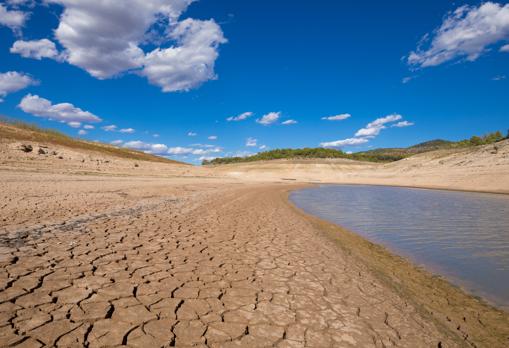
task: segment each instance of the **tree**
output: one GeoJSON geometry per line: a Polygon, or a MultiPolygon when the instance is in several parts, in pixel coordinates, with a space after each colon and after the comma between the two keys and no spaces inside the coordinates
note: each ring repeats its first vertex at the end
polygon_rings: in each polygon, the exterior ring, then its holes
{"type": "Polygon", "coordinates": [[[481,137],[477,136],[472,136],[470,139],[470,143],[473,145],[482,145],[483,143],[483,141],[481,137]]]}

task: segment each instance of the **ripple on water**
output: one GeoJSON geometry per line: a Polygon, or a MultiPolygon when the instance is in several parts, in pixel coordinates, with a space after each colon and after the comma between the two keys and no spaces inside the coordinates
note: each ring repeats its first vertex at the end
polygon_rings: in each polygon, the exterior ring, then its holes
{"type": "Polygon", "coordinates": [[[476,295],[481,296],[502,307],[509,308],[509,196],[492,194],[377,186],[349,185],[324,185],[320,187],[300,190],[292,193],[290,198],[297,206],[310,213],[350,229],[375,242],[382,244],[424,266],[436,273],[443,275],[456,284],[476,295]]]}

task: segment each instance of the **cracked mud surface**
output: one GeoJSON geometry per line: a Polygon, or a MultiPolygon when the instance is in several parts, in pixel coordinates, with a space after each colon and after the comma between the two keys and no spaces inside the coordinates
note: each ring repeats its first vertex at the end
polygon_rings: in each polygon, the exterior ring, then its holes
{"type": "Polygon", "coordinates": [[[35,347],[89,347],[120,346],[143,347],[262,347],[266,346],[289,347],[449,347],[462,345],[454,336],[422,314],[408,301],[369,272],[366,265],[352,261],[348,254],[285,203],[281,194],[284,185],[257,185],[153,179],[105,178],[38,175],[29,178],[3,173],[0,182],[0,320],[0,346],[35,347]]]}

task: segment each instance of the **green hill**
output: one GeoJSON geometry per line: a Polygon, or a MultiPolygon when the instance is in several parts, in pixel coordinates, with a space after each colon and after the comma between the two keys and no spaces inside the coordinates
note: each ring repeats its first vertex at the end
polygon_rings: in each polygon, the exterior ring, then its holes
{"type": "Polygon", "coordinates": [[[452,141],[437,139],[421,143],[405,148],[383,148],[348,154],[341,150],[326,148],[278,149],[261,152],[251,156],[243,157],[231,157],[217,158],[210,161],[205,160],[202,164],[207,165],[215,165],[281,159],[342,158],[362,161],[381,162],[390,162],[400,160],[407,157],[421,153],[443,149],[461,148],[489,144],[499,141],[504,139],[501,132],[497,131],[483,136],[473,136],[469,139],[454,142],[452,141]]]}

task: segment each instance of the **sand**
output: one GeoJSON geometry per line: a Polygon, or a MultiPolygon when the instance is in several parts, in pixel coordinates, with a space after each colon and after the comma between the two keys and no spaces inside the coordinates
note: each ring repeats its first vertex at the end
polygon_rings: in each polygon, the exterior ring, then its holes
{"type": "Polygon", "coordinates": [[[248,346],[307,347],[417,347],[506,346],[509,335],[509,316],[470,296],[446,282],[348,231],[305,214],[287,201],[288,191],[302,187],[309,181],[348,178],[359,183],[412,185],[413,180],[423,186],[503,192],[507,191],[507,143],[481,168],[482,157],[464,166],[465,175],[432,172],[432,165],[452,167],[473,153],[443,155],[438,159],[405,161],[406,173],[401,164],[381,165],[350,163],[339,164],[347,174],[322,169],[317,163],[294,165],[294,171],[277,168],[271,172],[263,164],[222,168],[199,168],[158,163],[136,162],[102,155],[57,148],[63,159],[18,151],[19,143],[2,142],[0,148],[0,346],[83,346],[94,347],[126,345],[133,347],[184,346],[211,347],[248,346]]]}

